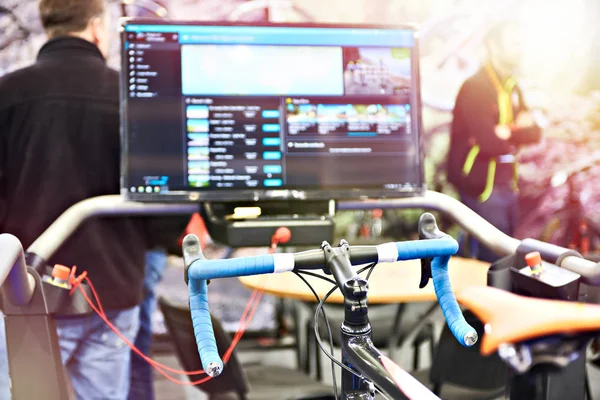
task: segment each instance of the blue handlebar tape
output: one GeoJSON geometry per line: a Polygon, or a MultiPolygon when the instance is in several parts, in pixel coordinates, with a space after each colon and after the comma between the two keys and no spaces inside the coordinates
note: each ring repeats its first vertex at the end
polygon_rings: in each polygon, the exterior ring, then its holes
{"type": "Polygon", "coordinates": [[[204,371],[208,371],[208,366],[212,363],[217,363],[222,371],[223,367],[223,363],[219,355],[214,334],[208,303],[207,281],[190,279],[188,284],[190,303],[190,308],[197,346],[200,358],[204,371]]]}
{"type": "MultiPolygon", "coordinates": [[[[431,265],[431,269],[435,292],[447,323],[451,331],[460,344],[466,347],[472,346],[475,342],[468,343],[465,341],[467,334],[471,334],[470,337],[476,340],[477,337],[475,329],[467,323],[461,311],[452,289],[448,272],[448,262],[451,256],[442,256],[433,258],[431,265]]],[[[436,240],[428,240],[425,242],[432,242],[436,240]]]]}
{"type": "Polygon", "coordinates": [[[192,263],[188,271],[190,308],[196,341],[200,358],[205,372],[211,363],[217,363],[223,370],[223,363],[219,355],[214,334],[208,303],[207,279],[253,275],[269,273],[274,272],[274,259],[272,255],[215,260],[197,260],[192,263]]]}
{"type": "Polygon", "coordinates": [[[450,235],[439,239],[419,240],[400,242],[396,242],[396,245],[398,253],[398,261],[433,257],[454,255],[458,250],[458,244],[450,235]]]}
{"type": "Polygon", "coordinates": [[[257,256],[226,259],[210,260],[197,260],[192,263],[188,271],[188,277],[190,280],[195,279],[210,279],[256,275],[260,274],[273,273],[275,269],[275,264],[273,255],[272,254],[257,256]]]}

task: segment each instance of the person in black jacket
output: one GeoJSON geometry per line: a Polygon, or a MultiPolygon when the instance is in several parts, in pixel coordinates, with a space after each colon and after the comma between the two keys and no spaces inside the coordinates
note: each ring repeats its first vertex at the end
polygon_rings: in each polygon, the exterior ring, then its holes
{"type": "MultiPolygon", "coordinates": [[[[75,203],[94,196],[119,193],[120,170],[119,103],[119,74],[106,66],[105,58],[109,48],[105,0],[39,0],[41,20],[50,40],[42,46],[34,65],[0,77],[0,231],[14,234],[27,247],[62,213],[75,203]]],[[[150,245],[144,231],[144,220],[112,218],[87,221],[48,262],[78,267],[78,272],[87,271],[96,288],[107,315],[114,325],[131,341],[138,331],[139,311],[144,275],[144,253],[150,245]]],[[[56,319],[62,357],[77,398],[112,399],[126,399],[129,387],[130,348],[94,313],[90,316],[56,319]]]]}
{"type": "MultiPolygon", "coordinates": [[[[535,123],[531,113],[524,103],[522,94],[513,76],[521,60],[521,49],[518,25],[512,22],[503,21],[496,24],[489,30],[485,38],[488,60],[482,69],[464,83],[458,94],[453,113],[448,160],[448,181],[455,185],[460,195],[461,201],[502,231],[510,235],[514,232],[518,221],[519,207],[517,190],[518,174],[518,167],[515,155],[518,146],[539,141],[541,137],[541,130],[535,123]]],[[[477,258],[484,261],[492,262],[499,258],[486,247],[478,246],[477,258]]]]}

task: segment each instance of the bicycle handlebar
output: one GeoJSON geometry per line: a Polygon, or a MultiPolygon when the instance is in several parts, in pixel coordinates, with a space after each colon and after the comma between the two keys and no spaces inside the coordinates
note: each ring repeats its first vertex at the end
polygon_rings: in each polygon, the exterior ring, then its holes
{"type": "MultiPolygon", "coordinates": [[[[48,260],[69,236],[88,218],[98,216],[176,214],[191,214],[199,209],[199,204],[167,204],[139,203],[128,201],[118,195],[107,195],[84,200],[74,205],[63,213],[27,250],[43,259],[48,260]]],[[[521,242],[504,234],[460,202],[451,197],[438,192],[426,191],[423,196],[398,199],[358,201],[338,201],[338,210],[361,209],[418,208],[439,211],[458,223],[468,232],[485,245],[500,255],[515,253],[521,242]]],[[[10,265],[0,265],[0,284],[9,299],[25,305],[31,297],[35,283],[26,272],[25,261],[19,256],[2,258],[10,265]]],[[[558,259],[557,264],[582,276],[584,282],[593,285],[600,285],[600,265],[576,256],[569,255],[558,259]]],[[[352,247],[352,259],[365,264],[370,256],[368,251],[361,246],[352,247]]],[[[295,262],[299,268],[306,266],[302,253],[298,253],[295,262]]],[[[322,256],[319,266],[315,263],[316,268],[322,268],[325,262],[322,256]]],[[[305,252],[306,260],[310,261],[311,255],[305,252]]]]}
{"type": "MultiPolygon", "coordinates": [[[[33,253],[47,260],[77,228],[82,223],[89,218],[96,216],[141,215],[162,214],[191,214],[199,210],[199,204],[168,204],[138,203],[125,200],[119,195],[109,195],[91,198],[75,204],[66,211],[27,249],[27,253],[33,253]]],[[[427,191],[421,196],[398,199],[351,201],[341,201],[337,203],[340,210],[371,209],[379,208],[383,209],[418,208],[438,211],[444,214],[457,223],[484,245],[494,251],[499,255],[507,255],[515,252],[521,242],[503,233],[456,199],[438,192],[427,191]]],[[[600,286],[600,265],[581,258],[570,256],[561,260],[560,266],[580,274],[590,282],[600,286]]]]}
{"type": "MultiPolygon", "coordinates": [[[[43,232],[26,251],[34,254],[45,262],[50,259],[55,252],[84,221],[95,216],[165,215],[191,214],[199,210],[199,204],[143,203],[130,202],[118,195],[107,195],[87,199],[75,204],[68,209],[43,232]]],[[[29,303],[35,288],[35,279],[28,273],[21,243],[17,238],[9,234],[0,234],[0,285],[8,301],[15,305],[23,306],[29,303]]]]}
{"type": "MultiPolygon", "coordinates": [[[[323,268],[325,264],[324,249],[295,253],[283,253],[228,259],[206,260],[202,254],[197,237],[191,234],[185,237],[183,243],[184,260],[187,270],[191,314],[199,353],[205,373],[213,377],[218,376],[223,371],[223,363],[218,353],[209,311],[207,280],[216,278],[233,277],[273,273],[279,273],[297,270],[323,268]]],[[[448,274],[448,262],[451,256],[458,251],[458,243],[448,235],[436,239],[387,243],[374,246],[361,246],[354,249],[350,246],[350,261],[353,266],[373,262],[388,262],[424,258],[433,258],[432,269],[435,291],[451,331],[462,345],[470,346],[475,343],[477,336],[476,332],[465,320],[452,291],[448,274]]]]}
{"type": "MultiPolygon", "coordinates": [[[[403,208],[432,210],[440,212],[454,221],[484,245],[492,250],[498,255],[503,256],[514,253],[522,242],[505,234],[484,219],[459,201],[447,195],[433,191],[426,191],[423,196],[393,199],[358,201],[344,201],[338,203],[338,209],[344,210],[363,209],[399,209],[403,208]]],[[[600,263],[595,263],[574,255],[562,256],[557,253],[557,264],[561,267],[581,275],[583,283],[600,287],[600,263]]],[[[556,250],[569,251],[555,245],[556,250]]]]}
{"type": "Polygon", "coordinates": [[[500,255],[507,255],[515,252],[519,245],[520,241],[505,234],[459,201],[447,195],[433,191],[426,191],[422,196],[392,199],[357,201],[343,201],[338,203],[338,209],[342,210],[369,209],[421,209],[439,211],[457,223],[476,238],[480,242],[500,255]]]}
{"type": "Polygon", "coordinates": [[[43,232],[27,249],[27,253],[33,253],[47,261],[81,224],[89,218],[99,216],[127,216],[192,214],[199,211],[199,204],[155,203],[142,203],[129,201],[118,195],[107,195],[90,198],[79,202],[68,209],[43,232]]]}

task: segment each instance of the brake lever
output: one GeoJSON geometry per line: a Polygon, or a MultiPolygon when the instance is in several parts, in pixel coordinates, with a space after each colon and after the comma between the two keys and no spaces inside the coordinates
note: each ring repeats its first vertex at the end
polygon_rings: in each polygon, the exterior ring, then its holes
{"type": "MultiPolygon", "coordinates": [[[[204,260],[206,259],[202,252],[201,244],[197,236],[193,234],[189,234],[184,237],[182,244],[182,248],[184,265],[184,280],[187,286],[188,282],[188,271],[191,264],[197,260],[204,260]]],[[[211,280],[207,280],[207,284],[209,284],[211,280]]]]}
{"type": "MultiPolygon", "coordinates": [[[[439,230],[434,215],[427,212],[422,214],[418,223],[419,240],[438,239],[447,236],[439,230]]],[[[419,285],[419,288],[424,288],[432,277],[431,264],[433,258],[421,258],[421,277],[419,285]]]]}
{"type": "Polygon", "coordinates": [[[420,289],[424,288],[432,277],[431,264],[432,258],[423,258],[425,259],[421,259],[421,277],[420,281],[419,286],[420,289]]]}

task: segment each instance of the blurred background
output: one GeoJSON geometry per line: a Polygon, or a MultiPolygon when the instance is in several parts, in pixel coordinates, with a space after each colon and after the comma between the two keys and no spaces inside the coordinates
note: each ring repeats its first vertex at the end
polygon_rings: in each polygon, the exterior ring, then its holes
{"type": "MultiPolygon", "coordinates": [[[[449,125],[455,96],[463,81],[479,68],[482,58],[482,35],[495,18],[516,18],[522,22],[525,54],[523,74],[519,79],[527,103],[545,122],[543,142],[520,150],[521,173],[520,191],[523,215],[517,236],[539,238],[563,245],[572,244],[574,235],[588,235],[592,251],[600,249],[598,238],[591,233],[600,222],[600,137],[600,32],[596,25],[600,17],[600,3],[596,0],[507,0],[502,2],[486,0],[304,0],[286,1],[270,0],[110,0],[111,21],[114,25],[114,37],[109,65],[119,68],[118,39],[118,19],[124,15],[174,19],[393,24],[415,24],[419,29],[421,63],[424,139],[428,188],[452,194],[454,189],[446,183],[445,162],[448,144],[449,125]]],[[[37,0],[0,0],[0,75],[32,63],[45,37],[38,20],[37,0]]],[[[413,231],[418,211],[417,212],[342,213],[338,218],[338,233],[351,239],[378,236],[406,237],[413,231]]]]}

